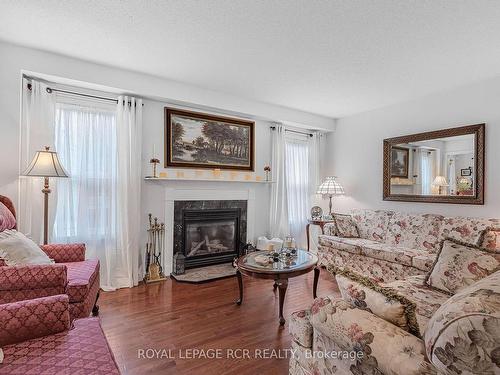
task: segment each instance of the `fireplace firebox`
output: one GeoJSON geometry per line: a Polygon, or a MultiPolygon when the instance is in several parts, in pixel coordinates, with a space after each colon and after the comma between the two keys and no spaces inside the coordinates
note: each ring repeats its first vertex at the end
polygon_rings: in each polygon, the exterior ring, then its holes
{"type": "Polygon", "coordinates": [[[246,241],[246,201],[232,201],[237,203],[229,204],[230,200],[217,204],[212,201],[208,204],[199,203],[193,204],[176,204],[174,210],[177,214],[174,227],[174,252],[182,252],[185,256],[185,268],[192,268],[216,264],[231,262],[234,258],[239,256],[240,252],[246,241]]]}

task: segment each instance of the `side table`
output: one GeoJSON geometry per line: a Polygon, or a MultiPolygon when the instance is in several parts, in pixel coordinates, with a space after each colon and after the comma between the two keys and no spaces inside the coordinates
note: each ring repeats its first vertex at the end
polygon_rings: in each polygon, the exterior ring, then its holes
{"type": "Polygon", "coordinates": [[[307,246],[307,251],[311,250],[310,249],[310,226],[312,225],[316,225],[320,227],[321,229],[322,234],[324,234],[324,225],[328,223],[332,223],[335,221],[333,220],[313,219],[307,219],[308,223],[306,226],[307,246]]]}

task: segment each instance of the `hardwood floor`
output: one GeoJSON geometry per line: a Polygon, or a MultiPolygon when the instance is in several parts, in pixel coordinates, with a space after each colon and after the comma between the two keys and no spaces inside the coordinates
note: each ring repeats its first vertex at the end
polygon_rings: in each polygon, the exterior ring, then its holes
{"type": "MultiPolygon", "coordinates": [[[[240,307],[235,304],[238,294],[237,278],[231,278],[200,284],[180,283],[170,280],[158,284],[142,285],[129,289],[122,289],[115,292],[101,293],[100,314],[104,331],[120,368],[123,374],[239,374],[288,374],[288,358],[272,358],[262,359],[257,357],[287,356],[284,350],[290,348],[290,338],[288,332],[288,322],[280,329],[278,321],[278,293],[273,291],[273,281],[244,277],[244,301],[240,307]],[[203,350],[195,359],[189,359],[193,349],[203,350]],[[202,356],[210,354],[222,357],[217,359],[207,359],[202,356]],[[244,349],[248,350],[249,358],[240,358],[245,355],[244,349]],[[158,355],[148,358],[154,353],[152,349],[157,350],[158,355]],[[234,358],[230,358],[232,349],[234,358]]],[[[284,316],[288,317],[291,312],[311,306],[312,300],[313,271],[306,275],[290,279],[285,302],[284,316]]],[[[318,289],[318,296],[339,294],[333,277],[322,268],[318,289]]]]}

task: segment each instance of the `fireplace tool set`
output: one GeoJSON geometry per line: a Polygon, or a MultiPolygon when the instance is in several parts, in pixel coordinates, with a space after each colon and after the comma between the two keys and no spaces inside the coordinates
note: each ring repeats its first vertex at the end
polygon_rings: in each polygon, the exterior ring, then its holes
{"type": "Polygon", "coordinates": [[[166,280],[163,270],[162,263],[162,254],[164,250],[164,246],[165,228],[164,223],[159,223],[157,218],[152,219],[152,214],[148,214],[149,218],[148,241],[146,244],[146,274],[144,280],[146,283],[150,283],[159,281],[166,280]]]}

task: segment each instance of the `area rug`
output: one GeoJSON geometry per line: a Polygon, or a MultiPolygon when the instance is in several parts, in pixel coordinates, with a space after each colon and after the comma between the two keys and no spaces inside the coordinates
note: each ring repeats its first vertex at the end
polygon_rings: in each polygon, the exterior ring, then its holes
{"type": "Polygon", "coordinates": [[[221,264],[197,268],[189,269],[182,275],[177,275],[171,274],[171,277],[177,281],[181,282],[194,283],[199,283],[206,282],[229,277],[232,277],[236,275],[236,270],[231,263],[224,263],[226,264],[221,264]]]}

